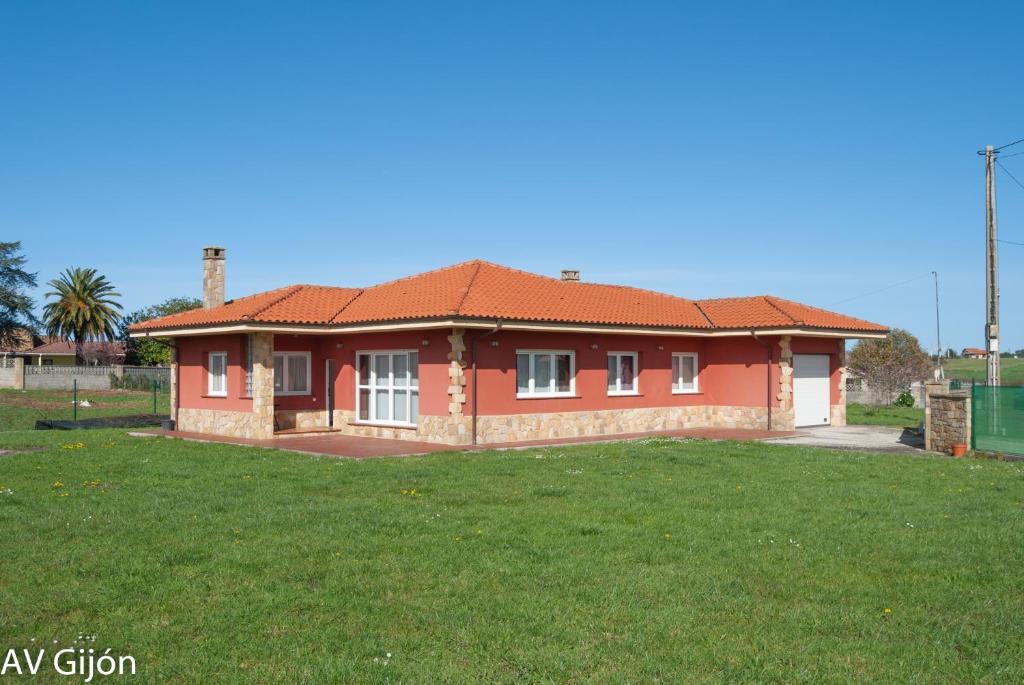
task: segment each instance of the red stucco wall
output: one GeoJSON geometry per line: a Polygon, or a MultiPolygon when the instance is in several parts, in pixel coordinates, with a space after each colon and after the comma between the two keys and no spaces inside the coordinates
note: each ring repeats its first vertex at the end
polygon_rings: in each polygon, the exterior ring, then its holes
{"type": "MultiPolygon", "coordinates": [[[[479,415],[494,415],[693,405],[764,406],[768,400],[765,347],[751,337],[700,338],[544,333],[501,331],[478,344],[479,415]],[[516,349],[552,349],[576,351],[576,398],[516,399],[516,349]],[[609,396],[606,391],[608,351],[639,352],[638,396],[609,396]],[[671,354],[676,351],[698,353],[698,394],[675,394],[671,393],[671,354]]],[[[448,413],[448,330],[345,335],[275,335],[275,350],[312,352],[310,396],[278,396],[274,404],[280,409],[324,409],[325,358],[336,359],[335,406],[339,409],[355,410],[355,353],[364,350],[416,349],[420,356],[420,414],[442,416],[448,413]]],[[[178,338],[180,405],[184,407],[251,411],[251,400],[244,398],[244,334],[178,338]],[[228,352],[228,397],[207,397],[206,357],[211,350],[228,352]]],[[[832,355],[832,404],[839,402],[839,339],[792,338],[793,353],[822,353],[832,355]]],[[[773,344],[772,405],[777,406],[779,346],[777,336],[761,338],[773,344]]],[[[471,413],[472,387],[471,369],[467,367],[466,416],[471,413]]],[[[470,361],[470,344],[477,331],[467,331],[465,361],[470,361]]]]}
{"type": "MultiPolygon", "coordinates": [[[[325,409],[325,359],[336,359],[335,404],[336,409],[355,410],[355,355],[358,350],[417,349],[420,361],[420,413],[424,415],[447,415],[448,407],[448,330],[438,331],[404,332],[341,336],[331,335],[275,335],[274,346],[275,351],[311,351],[311,395],[276,396],[274,401],[276,408],[284,410],[325,409]]],[[[251,411],[251,400],[244,398],[245,334],[218,336],[186,337],[178,339],[180,407],[218,409],[233,411],[251,411]],[[206,397],[208,352],[226,351],[228,355],[228,397],[206,397]]]]}
{"type": "MultiPolygon", "coordinates": [[[[478,348],[479,415],[493,415],[695,405],[764,406],[767,400],[766,371],[767,349],[752,339],[720,339],[638,336],[602,336],[586,334],[544,334],[508,331],[483,339],[478,348]],[[576,398],[517,399],[516,394],[516,349],[574,350],[576,359],[576,398]],[[639,352],[638,396],[609,396],[607,392],[607,355],[609,351],[639,352]],[[673,352],[696,352],[698,356],[698,394],[672,394],[671,361],[673,352]]],[[[472,379],[470,374],[467,395],[472,399],[472,379]]],[[[467,333],[467,348],[470,343],[472,333],[467,333]]]]}

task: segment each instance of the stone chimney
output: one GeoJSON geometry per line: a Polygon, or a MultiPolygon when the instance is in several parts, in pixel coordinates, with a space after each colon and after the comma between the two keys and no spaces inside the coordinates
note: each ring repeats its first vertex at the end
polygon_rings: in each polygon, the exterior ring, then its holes
{"type": "Polygon", "coordinates": [[[561,281],[576,282],[580,281],[580,270],[564,269],[561,272],[561,281]]]}
{"type": "Polygon", "coordinates": [[[204,247],[203,252],[203,306],[207,309],[223,305],[225,301],[225,260],[226,250],[222,247],[204,247]]]}

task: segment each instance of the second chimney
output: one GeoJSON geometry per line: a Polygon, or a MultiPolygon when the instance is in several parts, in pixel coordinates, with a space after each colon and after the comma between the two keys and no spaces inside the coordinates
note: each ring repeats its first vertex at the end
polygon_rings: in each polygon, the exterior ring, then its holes
{"type": "Polygon", "coordinates": [[[222,247],[204,247],[203,252],[203,306],[207,309],[223,305],[225,301],[225,260],[226,250],[222,247]]]}
{"type": "Polygon", "coordinates": [[[580,281],[580,270],[563,269],[561,272],[561,280],[564,281],[576,282],[580,281]]]}

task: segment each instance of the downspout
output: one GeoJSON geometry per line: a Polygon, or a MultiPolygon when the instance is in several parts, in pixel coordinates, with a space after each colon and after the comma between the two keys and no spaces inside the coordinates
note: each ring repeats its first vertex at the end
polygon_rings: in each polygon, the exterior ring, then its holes
{"type": "Polygon", "coordinates": [[[751,329],[751,334],[754,339],[766,348],[767,354],[767,381],[766,385],[767,389],[766,405],[767,415],[767,431],[772,431],[772,384],[771,380],[773,349],[773,345],[765,341],[758,337],[755,329],[751,329]]]}
{"type": "Polygon", "coordinates": [[[501,328],[503,320],[499,319],[495,322],[495,327],[482,335],[475,335],[472,340],[470,345],[470,349],[472,361],[472,400],[471,404],[472,426],[472,445],[478,444],[477,437],[477,417],[478,395],[477,372],[477,344],[479,340],[486,338],[497,333],[501,328]]]}

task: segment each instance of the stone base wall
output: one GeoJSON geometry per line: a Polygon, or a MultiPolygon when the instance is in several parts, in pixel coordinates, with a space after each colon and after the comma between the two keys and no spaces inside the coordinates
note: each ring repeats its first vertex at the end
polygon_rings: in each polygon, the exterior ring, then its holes
{"type": "MultiPolygon", "coordinates": [[[[591,436],[613,436],[620,434],[698,428],[764,429],[766,425],[765,407],[688,406],[552,413],[523,414],[477,417],[478,443],[485,444],[591,436]]],[[[335,409],[333,430],[357,436],[419,441],[455,445],[469,445],[472,440],[472,416],[419,416],[416,428],[365,425],[356,422],[354,411],[335,409]]],[[[178,430],[247,438],[263,438],[258,422],[251,413],[185,408],[179,410],[178,430]]],[[[319,428],[327,430],[324,410],[283,410],[276,413],[278,431],[293,428],[312,430],[319,428]]],[[[793,411],[777,409],[773,410],[773,429],[792,430],[793,411]]]]}
{"type": "Polygon", "coordinates": [[[326,414],[325,410],[276,410],[274,416],[275,416],[276,430],[299,429],[306,430],[320,428],[327,429],[326,420],[326,414]]]}
{"type": "Polygon", "coordinates": [[[836,427],[847,426],[846,403],[840,403],[842,404],[831,405],[830,422],[831,426],[836,427]]]}
{"type": "Polygon", "coordinates": [[[784,408],[772,407],[772,431],[791,431],[795,429],[795,413],[792,407],[784,408]]]}
{"type": "Polygon", "coordinates": [[[688,406],[684,407],[671,407],[494,416],[482,416],[478,418],[478,442],[482,444],[590,436],[598,436],[694,428],[729,428],[766,429],[766,410],[762,407],[688,406]]]}
{"type": "Polygon", "coordinates": [[[211,434],[232,437],[261,439],[267,437],[251,412],[228,411],[208,409],[179,408],[176,429],[180,431],[211,434]]]}
{"type": "Polygon", "coordinates": [[[950,454],[954,443],[971,444],[971,398],[968,393],[950,392],[939,394],[930,394],[925,413],[925,449],[950,454]]]}

